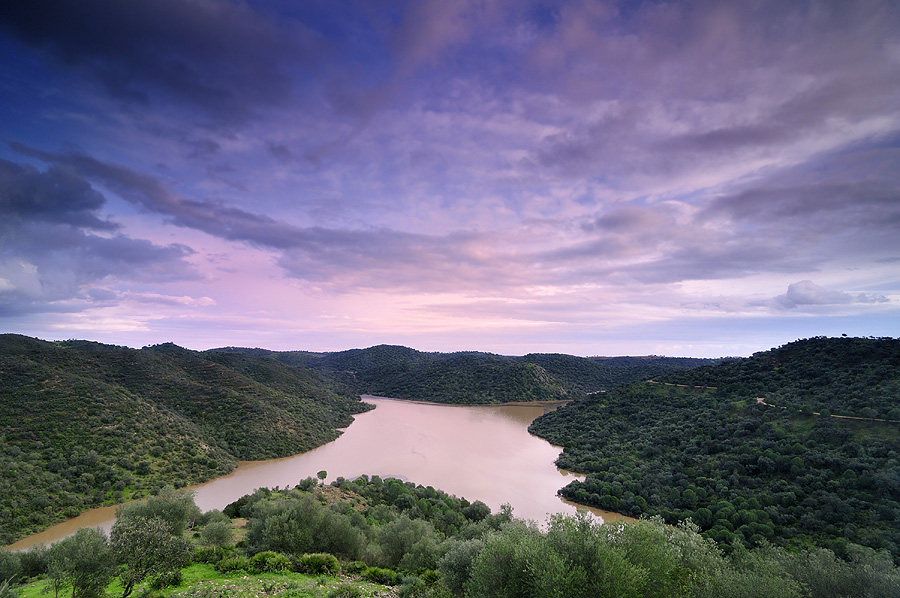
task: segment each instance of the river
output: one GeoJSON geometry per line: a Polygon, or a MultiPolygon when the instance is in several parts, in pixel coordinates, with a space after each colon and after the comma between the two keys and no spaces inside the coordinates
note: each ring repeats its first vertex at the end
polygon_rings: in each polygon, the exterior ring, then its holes
{"type": "MultiPolygon", "coordinates": [[[[544,522],[550,513],[574,514],[577,508],[556,496],[557,490],[578,477],[555,467],[554,462],[561,449],[528,433],[527,428],[534,419],[557,405],[527,403],[496,405],[450,405],[396,400],[365,395],[363,401],[376,405],[376,409],[354,416],[354,421],[336,440],[311,451],[285,458],[241,463],[233,473],[193,487],[196,503],[201,510],[219,509],[260,487],[293,487],[301,480],[323,470],[327,471],[326,483],[340,477],[351,479],[363,474],[393,477],[436,488],[471,501],[482,500],[495,512],[504,503],[510,504],[516,517],[544,522]]],[[[73,533],[82,527],[102,527],[108,531],[115,519],[115,507],[101,507],[11,545],[11,549],[24,549],[40,543],[48,544],[73,533]]],[[[591,509],[606,519],[622,516],[591,509]]]]}

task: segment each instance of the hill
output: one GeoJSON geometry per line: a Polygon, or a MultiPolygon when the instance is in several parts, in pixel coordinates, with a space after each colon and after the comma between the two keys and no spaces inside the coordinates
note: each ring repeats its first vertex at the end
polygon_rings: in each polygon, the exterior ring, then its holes
{"type": "Polygon", "coordinates": [[[586,480],[571,483],[560,494],[578,502],[633,515],[661,515],[670,523],[690,517],[707,536],[728,547],[736,542],[755,547],[767,541],[785,545],[820,545],[845,557],[850,543],[886,549],[900,562],[900,422],[896,416],[900,402],[900,338],[816,338],[796,342],[743,359],[679,373],[585,398],[535,420],[530,431],[564,447],[558,466],[587,474],[586,480]]]}
{"type": "Polygon", "coordinates": [[[271,458],[306,451],[338,437],[337,428],[349,425],[352,414],[367,409],[357,396],[317,373],[280,363],[267,357],[193,352],[168,343],[139,350],[84,341],[47,342],[16,335],[0,335],[0,474],[5,492],[0,493],[0,542],[7,543],[92,506],[143,496],[168,483],[180,486],[197,483],[231,471],[238,460],[271,458]]]}
{"type": "MultiPolygon", "coordinates": [[[[560,354],[532,354],[514,357],[481,352],[427,353],[400,346],[380,345],[375,347],[328,353],[292,352],[269,352],[270,356],[283,363],[314,369],[347,385],[360,393],[398,398],[462,404],[568,400],[637,380],[718,362],[714,360],[657,357],[652,359],[638,358],[592,359],[560,354]]],[[[239,349],[229,348],[216,351],[261,353],[258,349],[239,349]]]]}

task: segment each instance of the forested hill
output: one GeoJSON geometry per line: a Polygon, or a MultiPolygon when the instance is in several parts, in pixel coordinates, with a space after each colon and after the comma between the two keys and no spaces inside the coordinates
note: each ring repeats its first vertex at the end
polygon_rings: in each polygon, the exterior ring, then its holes
{"type": "Polygon", "coordinates": [[[568,499],[632,515],[660,515],[672,523],[690,517],[710,537],[727,547],[739,542],[751,546],[766,542],[825,546],[844,556],[852,543],[888,550],[900,563],[900,379],[900,338],[816,338],[799,341],[746,358],[637,383],[571,404],[535,420],[530,431],[564,447],[558,466],[588,474],[584,482],[574,482],[560,492],[568,499]]]}
{"type": "Polygon", "coordinates": [[[732,361],[720,366],[689,371],[665,378],[669,382],[696,385],[701,384],[720,388],[721,394],[764,398],[766,403],[807,412],[827,412],[834,415],[900,420],[900,340],[889,338],[834,338],[819,337],[790,343],[778,348],[756,354],[746,359],[732,361]]]}
{"type": "Polygon", "coordinates": [[[258,355],[267,354],[284,363],[315,369],[350,386],[360,393],[400,398],[464,404],[573,399],[594,392],[605,390],[631,382],[712,363],[717,360],[661,357],[586,358],[560,354],[535,354],[513,357],[480,352],[428,353],[401,346],[382,345],[368,348],[329,353],[289,352],[269,352],[256,349],[217,349],[223,352],[247,352],[258,355]]]}
{"type": "Polygon", "coordinates": [[[331,440],[352,421],[351,414],[367,409],[357,396],[316,372],[288,366],[269,358],[242,354],[199,353],[168,344],[138,350],[84,341],[48,342],[9,334],[0,336],[0,498],[0,543],[6,543],[89,507],[139,497],[166,484],[188,485],[229,472],[239,459],[260,459],[300,453],[331,440]]]}

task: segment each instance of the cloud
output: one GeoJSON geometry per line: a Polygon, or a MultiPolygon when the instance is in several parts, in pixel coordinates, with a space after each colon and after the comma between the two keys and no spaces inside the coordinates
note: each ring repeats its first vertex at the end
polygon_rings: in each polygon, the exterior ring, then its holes
{"type": "Polygon", "coordinates": [[[12,144],[21,153],[78,172],[80,176],[96,180],[122,197],[148,212],[163,216],[167,222],[182,227],[195,229],[226,240],[244,242],[256,247],[282,252],[278,262],[292,277],[321,282],[341,280],[348,284],[377,287],[422,284],[457,286],[468,280],[485,282],[503,270],[491,268],[475,249],[481,235],[466,233],[432,236],[375,228],[356,230],[300,227],[259,214],[228,206],[220,202],[183,198],[173,193],[158,179],[115,164],[106,163],[80,153],[52,153],[12,144]],[[480,271],[486,265],[490,273],[480,271]]]}
{"type": "Polygon", "coordinates": [[[194,251],[185,245],[173,244],[161,246],[146,240],[132,238],[122,233],[119,224],[99,216],[106,203],[105,197],[73,168],[62,164],[53,165],[43,172],[29,165],[0,161],[0,210],[4,215],[0,230],[4,242],[0,246],[0,315],[7,316],[38,311],[63,311],[83,309],[91,301],[105,302],[110,298],[93,293],[95,285],[126,281],[155,283],[197,279],[198,273],[186,259],[194,251]]]}
{"type": "Polygon", "coordinates": [[[560,177],[601,176],[613,188],[626,187],[652,193],[680,191],[702,179],[711,186],[776,165],[801,161],[813,153],[833,149],[898,127],[896,108],[900,95],[894,82],[900,75],[900,66],[887,49],[896,37],[897,12],[888,3],[873,1],[852,5],[825,2],[791,3],[770,2],[705,4],[693,2],[636,4],[629,10],[619,3],[574,2],[563,4],[552,27],[539,30],[529,48],[533,76],[519,82],[551,92],[567,106],[568,121],[529,152],[527,164],[560,177]]]}
{"type": "Polygon", "coordinates": [[[39,221],[66,224],[96,230],[111,231],[119,228],[115,223],[98,218],[96,214],[104,205],[106,199],[70,168],[52,167],[43,173],[31,166],[0,160],[0,210],[9,226],[16,222],[29,221],[39,221]]]}
{"type": "MultiPolygon", "coordinates": [[[[896,284],[889,265],[900,256],[900,87],[896,7],[883,1],[710,3],[705,0],[673,2],[460,0],[387,3],[175,0],[127,5],[109,0],[55,1],[0,9],[0,43],[12,59],[0,65],[0,99],[11,149],[31,165],[0,161],[0,274],[0,295],[15,309],[75,310],[98,305],[152,311],[150,303],[199,309],[209,294],[217,312],[284,311],[283,304],[328,304],[317,311],[354,323],[371,321],[371,296],[390,304],[405,301],[420,323],[430,315],[502,323],[505,313],[527,322],[610,323],[637,313],[643,322],[727,311],[757,316],[777,304],[758,293],[804,279],[825,280],[836,288],[864,288],[894,296],[896,284]],[[197,267],[216,273],[202,292],[178,282],[198,278],[197,267]],[[246,280],[265,281],[267,297],[254,296],[246,280]]],[[[824,297],[800,286],[780,297],[778,318],[801,320],[824,297]]],[[[884,298],[849,292],[831,297],[841,314],[869,312],[862,303],[884,298]]]]}
{"type": "Polygon", "coordinates": [[[807,279],[788,286],[787,292],[774,298],[773,303],[778,309],[793,309],[805,306],[821,306],[844,305],[859,303],[883,303],[888,301],[887,297],[864,294],[852,294],[840,291],[830,290],[820,286],[807,279]]]}
{"type": "Polygon", "coordinates": [[[122,4],[114,0],[85,0],[77,3],[56,0],[42,3],[15,3],[0,11],[0,23],[26,44],[38,50],[57,64],[86,76],[111,96],[130,104],[159,107],[173,100],[200,109],[208,116],[218,120],[241,120],[265,106],[282,103],[291,97],[293,84],[285,67],[287,60],[294,71],[314,68],[327,50],[318,36],[295,20],[279,23],[244,3],[215,0],[182,1],[166,0],[122,4]]]}

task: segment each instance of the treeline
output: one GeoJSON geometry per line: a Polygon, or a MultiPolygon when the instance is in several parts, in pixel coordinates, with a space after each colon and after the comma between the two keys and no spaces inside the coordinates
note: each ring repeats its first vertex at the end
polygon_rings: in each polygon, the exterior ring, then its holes
{"type": "Polygon", "coordinates": [[[0,335],[0,516],[0,543],[6,544],[90,507],[141,497],[168,484],[182,486],[200,482],[229,472],[239,459],[258,459],[290,455],[313,448],[338,437],[337,428],[349,425],[352,414],[368,408],[355,393],[313,371],[290,367],[269,358],[244,355],[193,352],[167,343],[138,350],[83,341],[47,342],[16,335],[0,335]]]}
{"type": "Polygon", "coordinates": [[[480,352],[427,353],[400,346],[381,345],[369,348],[330,353],[288,352],[270,352],[257,349],[226,348],[217,351],[267,355],[286,364],[314,369],[364,394],[462,404],[566,400],[601,391],[631,382],[712,363],[718,360],[656,357],[652,358],[585,358],[560,354],[531,354],[513,357],[480,352]]]}
{"type": "Polygon", "coordinates": [[[435,489],[393,479],[364,476],[354,481],[340,479],[325,488],[309,477],[292,490],[260,489],[219,511],[200,514],[187,493],[170,489],[146,502],[123,509],[109,537],[87,529],[50,547],[19,553],[0,552],[0,597],[14,598],[22,584],[79,598],[109,596],[150,595],[234,595],[250,578],[270,580],[260,590],[269,596],[360,597],[363,582],[393,586],[393,594],[403,598],[618,597],[744,597],[815,598],[823,596],[892,598],[900,594],[900,573],[887,553],[851,544],[845,561],[826,548],[790,550],[766,544],[750,549],[737,545],[727,553],[689,524],[670,526],[659,520],[600,524],[585,512],[575,516],[555,515],[541,526],[514,518],[508,506],[493,514],[484,503],[467,501],[435,489]],[[181,572],[190,562],[211,564],[207,575],[228,582],[220,586],[197,576],[196,564],[190,581],[181,572]],[[302,592],[292,579],[315,574],[319,589],[302,592]],[[230,516],[246,518],[246,526],[236,538],[230,516]]]}
{"type": "Polygon", "coordinates": [[[535,420],[530,431],[564,447],[558,466],[587,474],[586,479],[569,484],[560,494],[574,501],[635,516],[658,515],[671,524],[690,518],[706,536],[727,550],[734,546],[754,547],[770,543],[787,547],[825,547],[844,559],[851,557],[853,544],[886,550],[900,563],[900,423],[831,417],[839,413],[891,416],[898,399],[900,339],[837,339],[804,340],[745,359],[656,379],[657,384],[640,383],[575,402],[535,420]],[[782,408],[760,404],[758,397],[782,408]]]}

